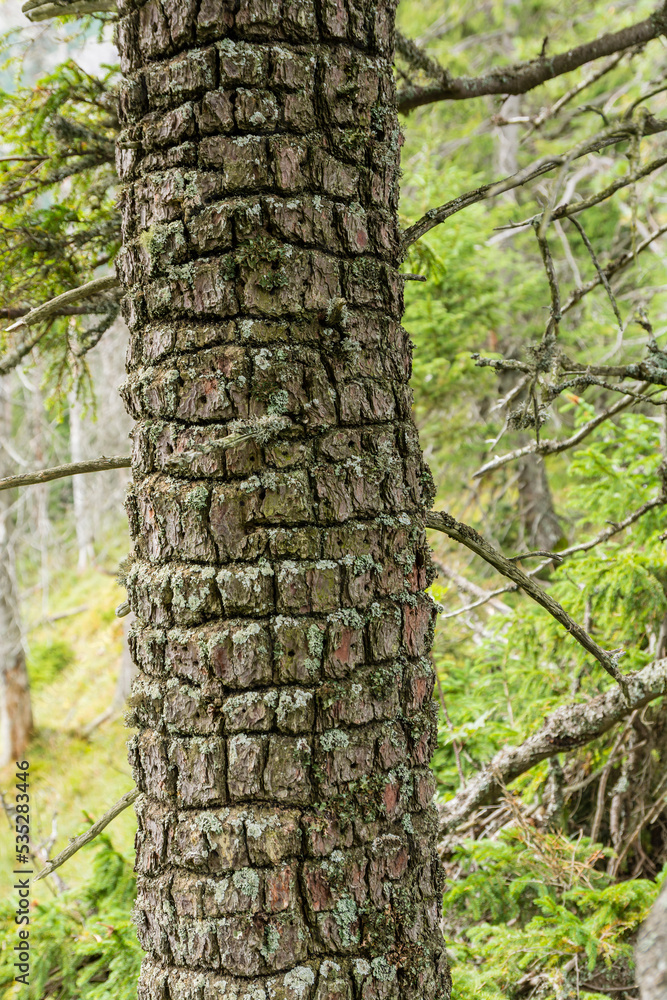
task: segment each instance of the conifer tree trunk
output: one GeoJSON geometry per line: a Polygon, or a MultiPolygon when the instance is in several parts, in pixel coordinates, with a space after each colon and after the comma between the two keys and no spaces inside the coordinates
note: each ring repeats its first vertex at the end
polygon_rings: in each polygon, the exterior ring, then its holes
{"type": "MultiPolygon", "coordinates": [[[[33,722],[30,691],[21,628],[19,605],[11,540],[11,517],[12,495],[10,491],[0,491],[0,766],[4,766],[13,760],[21,760],[33,729],[33,722]]],[[[11,439],[11,407],[6,384],[0,383],[0,435],[6,440],[11,439]]],[[[0,449],[0,476],[11,474],[11,467],[4,453],[0,449]]]]}
{"type": "Polygon", "coordinates": [[[4,766],[11,761],[22,758],[31,734],[33,726],[30,691],[20,624],[17,595],[10,549],[7,522],[8,492],[0,493],[0,766],[4,766]]]}
{"type": "Polygon", "coordinates": [[[125,1],[118,32],[123,71],[119,170],[123,182],[124,246],[118,261],[131,340],[124,397],[134,419],[133,484],[127,503],[136,552],[127,573],[128,595],[137,618],[130,641],[139,672],[131,700],[139,731],[130,748],[138,787],[138,929],[146,954],[138,992],[141,1000],[251,996],[306,1000],[448,997],[447,960],[439,928],[442,885],[434,848],[436,823],[429,761],[436,732],[431,697],[434,675],[428,658],[435,608],[423,591],[432,577],[422,518],[432,492],[411,415],[409,342],[401,326],[402,282],[396,269],[399,135],[392,77],[394,0],[152,0],[137,8],[125,1]]]}

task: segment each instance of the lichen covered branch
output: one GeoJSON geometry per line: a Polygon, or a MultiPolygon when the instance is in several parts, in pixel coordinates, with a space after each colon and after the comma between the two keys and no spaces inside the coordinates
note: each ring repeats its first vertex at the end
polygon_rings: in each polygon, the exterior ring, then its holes
{"type": "Polygon", "coordinates": [[[543,607],[578,641],[580,645],[595,657],[602,666],[617,682],[627,696],[627,680],[617,667],[618,654],[605,650],[596,643],[581,625],[570,616],[567,611],[514,563],[493,547],[473,528],[456,520],[446,512],[430,512],[425,519],[427,527],[441,531],[479,555],[499,572],[516,584],[536,602],[543,607]]]}
{"type": "Polygon", "coordinates": [[[659,659],[642,670],[625,676],[627,699],[616,686],[587,702],[567,705],[554,712],[537,732],[517,746],[505,747],[452,799],[440,806],[440,831],[445,834],[466,820],[474,810],[498,797],[505,786],[542,761],[564,751],[583,746],[600,737],[631,712],[644,706],[667,692],[667,659],[659,659]]]}

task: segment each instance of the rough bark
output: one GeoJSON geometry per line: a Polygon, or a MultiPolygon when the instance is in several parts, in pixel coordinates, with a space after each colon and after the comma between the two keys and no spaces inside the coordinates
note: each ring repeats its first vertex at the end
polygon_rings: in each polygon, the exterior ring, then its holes
{"type": "Polygon", "coordinates": [[[403,328],[397,208],[400,140],[392,78],[393,2],[369,0],[202,0],[201,4],[151,0],[139,8],[123,5],[118,35],[125,81],[119,98],[125,127],[118,144],[125,240],[118,264],[131,340],[123,395],[134,419],[133,487],[127,503],[135,550],[127,575],[128,596],[137,618],[130,639],[139,674],[130,700],[139,730],[129,750],[138,786],[138,931],[147,954],[139,983],[139,1000],[245,996],[311,1000],[448,997],[447,963],[439,927],[442,884],[435,853],[436,817],[429,760],[435,737],[430,660],[434,607],[423,591],[432,576],[422,520],[431,489],[411,415],[409,342],[403,328]]]}
{"type": "Polygon", "coordinates": [[[667,1000],[667,883],[663,888],[640,932],[635,954],[636,964],[636,977],[640,990],[641,1000],[667,1000]]]}

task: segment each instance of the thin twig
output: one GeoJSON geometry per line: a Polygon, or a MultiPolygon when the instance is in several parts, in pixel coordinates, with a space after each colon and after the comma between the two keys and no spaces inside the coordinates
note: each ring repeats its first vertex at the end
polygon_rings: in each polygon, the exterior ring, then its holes
{"type": "Polygon", "coordinates": [[[502,594],[511,593],[515,592],[519,589],[517,585],[510,585],[489,592],[480,597],[480,599],[470,604],[461,607],[451,612],[447,612],[440,615],[441,619],[446,620],[451,618],[458,617],[467,612],[482,606],[491,601],[496,597],[502,594]]]}
{"type": "Polygon", "coordinates": [[[587,551],[606,541],[638,520],[649,511],[657,507],[664,506],[667,502],[667,496],[663,494],[644,503],[620,522],[615,522],[607,529],[601,532],[594,538],[586,542],[571,546],[560,551],[558,555],[561,559],[565,559],[574,554],[580,552],[587,551]]]}
{"type": "Polygon", "coordinates": [[[509,558],[511,562],[515,562],[524,561],[540,557],[546,557],[550,562],[559,563],[563,561],[563,558],[561,554],[545,550],[536,550],[518,554],[518,555],[509,558]]]}
{"type": "MultiPolygon", "coordinates": [[[[604,189],[582,200],[574,202],[566,202],[548,211],[549,219],[558,220],[572,217],[610,198],[620,190],[633,184],[666,165],[667,161],[667,156],[661,156],[634,172],[618,179],[604,189]]],[[[520,222],[513,222],[497,227],[497,232],[502,232],[523,229],[536,222],[545,218],[546,210],[520,222]]]]}
{"type": "Polygon", "coordinates": [[[556,327],[561,318],[560,292],[552,256],[546,239],[541,230],[536,228],[536,235],[545,270],[547,275],[549,285],[551,300],[551,316],[556,327]]]}
{"type": "Polygon", "coordinates": [[[667,788],[659,796],[653,806],[641,819],[626,842],[620,854],[613,860],[610,871],[611,876],[615,877],[630,848],[640,834],[645,825],[652,822],[660,813],[665,806],[665,801],[667,798],[667,788]]]}
{"type": "MultiPolygon", "coordinates": [[[[660,227],[648,236],[642,243],[638,244],[634,251],[629,251],[621,255],[603,269],[607,278],[611,278],[626,267],[634,263],[638,254],[651,246],[654,241],[667,232],[667,224],[660,227]]],[[[574,290],[562,307],[562,313],[565,314],[581,301],[587,294],[601,284],[601,279],[600,275],[574,290]]]]}
{"type": "Polygon", "coordinates": [[[103,816],[86,831],[74,840],[59,854],[47,864],[45,868],[36,875],[33,881],[37,881],[51,875],[53,871],[63,864],[83,847],[97,837],[108,824],[135,801],[139,795],[139,790],[135,788],[126,794],[103,816]]]}
{"type": "Polygon", "coordinates": [[[567,91],[552,105],[541,112],[533,119],[531,126],[522,137],[522,143],[537,129],[548,120],[556,115],[567,103],[593,83],[612,70],[627,55],[627,51],[623,51],[610,59],[600,68],[588,74],[583,80],[567,91]]]}
{"type": "Polygon", "coordinates": [[[493,600],[492,595],[481,587],[457,573],[441,562],[434,560],[434,564],[439,574],[454,583],[457,588],[470,596],[477,598],[482,598],[485,602],[491,600],[496,610],[504,614],[510,614],[512,609],[502,601],[493,600]]]}
{"type": "MultiPolygon", "coordinates": [[[[521,186],[554,169],[590,153],[597,152],[601,150],[638,134],[640,126],[636,123],[622,121],[610,126],[589,139],[583,140],[565,154],[546,156],[535,161],[514,174],[500,180],[487,184],[458,196],[441,206],[431,209],[419,220],[402,233],[402,246],[404,252],[429,231],[463,209],[478,202],[521,186]]],[[[667,122],[649,116],[647,120],[642,122],[642,135],[656,134],[667,130],[667,122]]]]}
{"type": "Polygon", "coordinates": [[[603,422],[635,403],[634,397],[625,394],[622,398],[582,426],[576,433],[561,441],[551,440],[543,440],[538,443],[532,442],[513,451],[497,457],[486,463],[473,474],[473,478],[479,478],[496,469],[516,459],[528,454],[535,453],[542,455],[556,454],[566,450],[578,444],[603,422]]]}
{"type": "Polygon", "coordinates": [[[596,811],[591,829],[590,838],[591,842],[595,843],[598,838],[602,817],[604,810],[606,787],[611,769],[616,761],[616,755],[619,748],[628,731],[637,715],[637,711],[634,711],[618,736],[610,753],[607,763],[601,772],[596,803],[596,811]]]}
{"type": "MultiPolygon", "coordinates": [[[[620,312],[618,306],[607,277],[598,260],[592,245],[580,222],[575,218],[571,216],[570,220],[579,233],[590,255],[601,282],[606,291],[610,301],[620,329],[623,330],[623,324],[620,312]]],[[[667,163],[667,157],[665,157],[663,162],[667,163]]]]}

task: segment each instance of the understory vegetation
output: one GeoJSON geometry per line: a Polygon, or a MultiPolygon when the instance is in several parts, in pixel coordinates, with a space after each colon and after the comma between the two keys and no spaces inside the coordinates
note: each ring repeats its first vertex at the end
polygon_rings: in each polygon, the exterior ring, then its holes
{"type": "MultiPolygon", "coordinates": [[[[434,506],[467,523],[525,570],[629,673],[667,657],[667,403],[667,299],[664,282],[667,183],[658,167],[586,210],[580,229],[564,214],[546,229],[548,264],[533,226],[506,229],[566,200],[593,198],[664,153],[664,138],[639,135],[562,166],[537,181],[471,205],[422,237],[408,252],[406,288],[405,325],[412,337],[415,408],[423,448],[438,490],[434,506]],[[555,348],[540,362],[554,301],[549,259],[563,310],[555,348]],[[629,372],[649,359],[666,383],[629,372]],[[626,261],[587,294],[578,294],[611,263],[626,261]]],[[[441,836],[440,852],[447,877],[442,924],[453,966],[454,1000],[637,1000],[632,954],[637,932],[667,875],[667,704],[656,697],[580,748],[561,747],[441,836]]],[[[51,518],[69,561],[52,574],[47,612],[42,600],[44,566],[26,544],[18,560],[37,731],[29,751],[41,841],[53,855],[132,786],[120,711],[81,735],[112,700],[123,635],[113,609],[125,596],[110,574],[124,554],[127,533],[120,509],[101,565],[77,574],[71,496],[50,487],[51,518]],[[57,615],[83,605],[74,617],[57,615]]],[[[471,551],[435,531],[429,533],[438,576],[430,591],[441,606],[434,651],[440,735],[433,765],[443,809],[504,746],[522,744],[557,709],[596,698],[616,683],[556,620],[471,551]]],[[[109,180],[115,71],[105,68],[98,78],[79,70],[74,59],[25,89],[4,93],[0,113],[8,147],[35,155],[28,165],[0,164],[0,184],[12,197],[0,206],[1,306],[40,301],[90,279],[118,250],[118,227],[109,180]],[[35,178],[35,192],[21,196],[29,173],[35,178]]],[[[554,152],[568,152],[596,130],[638,114],[667,116],[662,48],[627,52],[566,102],[562,114],[544,114],[592,71],[588,67],[506,102],[494,97],[438,103],[413,112],[404,122],[402,220],[406,228],[430,209],[554,152]]],[[[91,845],[35,890],[33,982],[26,988],[12,986],[13,915],[9,891],[0,906],[0,989],[9,1000],[131,1000],[141,955],[131,923],[133,811],[127,810],[91,845]]],[[[536,58],[542,38],[559,51],[593,33],[613,8],[621,26],[651,13],[654,4],[531,1],[480,3],[401,0],[398,25],[457,75],[482,73],[488,64],[536,58]]],[[[88,325],[62,315],[47,328],[40,363],[26,350],[22,366],[47,394],[59,399],[75,382],[89,397],[97,390],[86,360],[117,314],[117,301],[105,293],[88,325]]],[[[10,871],[7,837],[0,840],[0,865],[10,871]]],[[[13,769],[0,772],[0,789],[10,791],[13,769]]],[[[399,59],[399,85],[415,68],[399,59]]],[[[67,428],[67,412],[58,410],[51,423],[67,428]]],[[[43,465],[58,452],[46,444],[43,465]]]]}

